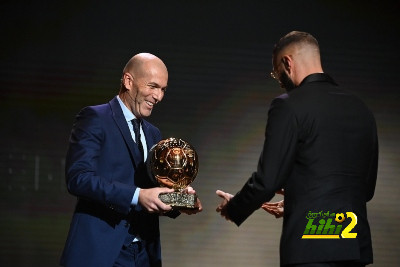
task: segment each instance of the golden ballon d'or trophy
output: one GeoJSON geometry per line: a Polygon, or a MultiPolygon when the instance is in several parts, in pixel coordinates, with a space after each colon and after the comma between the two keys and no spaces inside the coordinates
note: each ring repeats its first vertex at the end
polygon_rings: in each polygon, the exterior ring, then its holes
{"type": "Polygon", "coordinates": [[[170,138],[162,140],[156,144],[150,149],[147,164],[151,179],[152,177],[154,183],[162,187],[174,188],[175,192],[169,193],[161,193],[159,196],[160,200],[166,204],[170,205],[174,209],[196,209],[197,195],[183,192],[184,189],[193,182],[198,172],[198,157],[194,148],[187,142],[178,138],[170,137],[170,138]]]}

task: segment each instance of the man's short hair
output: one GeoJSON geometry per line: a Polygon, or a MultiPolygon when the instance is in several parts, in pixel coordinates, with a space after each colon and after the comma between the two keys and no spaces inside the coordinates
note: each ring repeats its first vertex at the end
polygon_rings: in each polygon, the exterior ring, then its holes
{"type": "Polygon", "coordinates": [[[292,44],[296,44],[303,43],[308,44],[314,46],[319,50],[319,45],[317,40],[310,34],[306,32],[294,31],[292,31],[281,38],[275,45],[273,51],[273,57],[277,55],[285,48],[292,44]]]}

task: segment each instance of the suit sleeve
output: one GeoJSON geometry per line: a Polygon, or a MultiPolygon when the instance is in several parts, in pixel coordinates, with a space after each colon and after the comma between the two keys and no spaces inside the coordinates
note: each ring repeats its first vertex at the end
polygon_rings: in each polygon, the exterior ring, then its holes
{"type": "Polygon", "coordinates": [[[69,146],[66,159],[66,179],[68,191],[72,194],[104,205],[119,212],[127,214],[130,210],[130,206],[136,187],[132,185],[125,184],[114,180],[109,177],[100,176],[98,173],[99,158],[102,157],[102,145],[105,140],[104,130],[102,129],[101,120],[94,110],[89,107],[82,110],[77,116],[71,133],[69,146]]]}
{"type": "Polygon", "coordinates": [[[282,188],[292,169],[297,143],[297,124],[295,114],[283,98],[277,98],[272,101],[268,114],[268,118],[263,149],[259,160],[257,169],[248,180],[240,191],[232,198],[227,207],[228,211],[228,215],[232,221],[239,226],[242,223],[256,210],[260,208],[261,204],[269,200],[274,196],[276,191],[282,188]]]}

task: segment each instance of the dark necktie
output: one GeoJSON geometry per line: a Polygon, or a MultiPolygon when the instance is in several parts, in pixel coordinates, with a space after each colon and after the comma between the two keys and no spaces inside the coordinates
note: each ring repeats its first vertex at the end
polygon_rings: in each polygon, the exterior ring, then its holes
{"type": "Polygon", "coordinates": [[[136,143],[139,149],[141,157],[141,161],[145,160],[144,159],[144,153],[143,146],[141,140],[140,128],[141,120],[139,119],[133,119],[132,122],[135,135],[135,137],[136,143]]]}

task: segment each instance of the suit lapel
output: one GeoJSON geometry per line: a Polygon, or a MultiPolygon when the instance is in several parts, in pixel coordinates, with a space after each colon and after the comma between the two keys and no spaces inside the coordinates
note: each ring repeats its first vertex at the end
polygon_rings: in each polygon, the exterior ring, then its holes
{"type": "Polygon", "coordinates": [[[113,118],[121,133],[123,137],[131,155],[133,159],[136,168],[140,160],[140,154],[139,150],[137,146],[134,142],[131,135],[127,122],[124,116],[121,108],[117,98],[115,96],[109,103],[109,104],[111,108],[113,118]]]}
{"type": "Polygon", "coordinates": [[[151,131],[147,121],[143,119],[142,121],[142,125],[143,131],[145,135],[147,148],[147,151],[149,151],[155,143],[155,139],[152,132],[151,131]]]}

